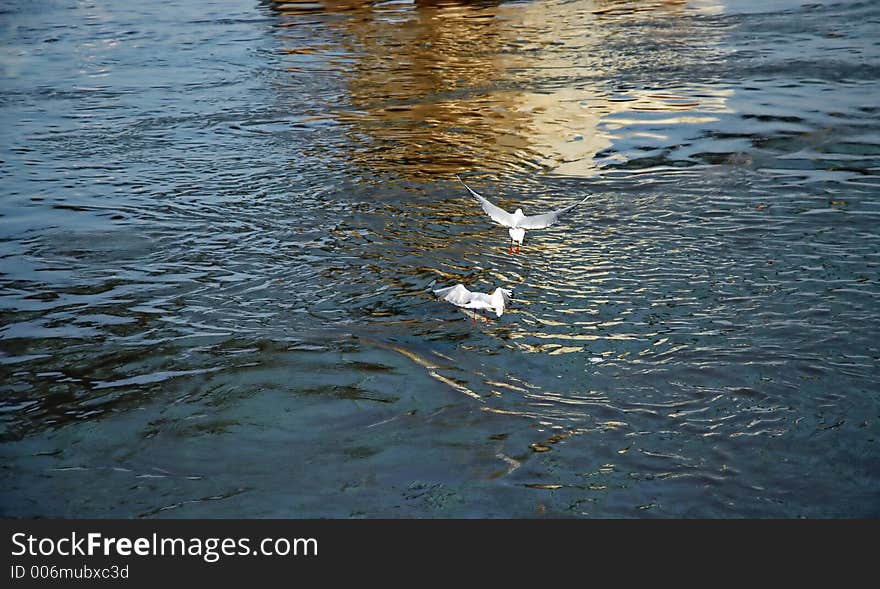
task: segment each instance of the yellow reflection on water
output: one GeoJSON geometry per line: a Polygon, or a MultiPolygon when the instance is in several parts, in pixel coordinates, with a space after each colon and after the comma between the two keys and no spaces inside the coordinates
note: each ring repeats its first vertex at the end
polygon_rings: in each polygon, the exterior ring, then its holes
{"type": "MultiPolygon", "coordinates": [[[[675,20],[677,27],[688,28],[687,11],[718,12],[718,3],[699,1],[616,2],[593,0],[519,3],[475,2],[366,2],[326,0],[319,2],[279,2],[272,4],[292,28],[299,19],[318,11],[343,13],[329,24],[338,35],[338,50],[346,58],[334,60],[334,51],[325,44],[290,51],[324,51],[343,80],[346,95],[332,116],[346,126],[350,160],[367,170],[392,172],[403,177],[447,176],[473,170],[493,170],[508,176],[524,176],[538,171],[568,176],[591,177],[600,173],[609,160],[596,157],[621,133],[624,139],[666,140],[658,127],[711,122],[715,113],[724,112],[727,92],[707,87],[670,91],[629,88],[624,91],[612,91],[616,68],[627,64],[588,59],[609,39],[607,20],[648,13],[655,19],[675,20]],[[646,118],[645,114],[658,112],[669,116],[646,118]],[[651,128],[639,128],[648,120],[651,128]],[[536,78],[548,83],[535,85],[536,78]]],[[[695,35],[665,31],[646,34],[669,35],[669,44],[695,35]]]]}

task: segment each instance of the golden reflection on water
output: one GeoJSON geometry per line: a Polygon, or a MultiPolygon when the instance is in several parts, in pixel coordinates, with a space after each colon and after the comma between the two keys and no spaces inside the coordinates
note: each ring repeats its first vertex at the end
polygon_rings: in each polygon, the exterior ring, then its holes
{"type": "Polygon", "coordinates": [[[504,176],[522,177],[539,172],[593,178],[609,163],[619,163],[623,156],[595,157],[618,140],[658,142],[667,139],[657,127],[712,122],[716,113],[726,112],[727,91],[706,86],[670,90],[633,88],[613,90],[616,68],[627,64],[591,58],[611,34],[603,21],[639,13],[677,26],[646,31],[672,46],[683,38],[703,38],[703,44],[714,40],[682,30],[690,26],[687,11],[717,12],[717,4],[705,1],[617,2],[588,0],[505,4],[494,2],[396,2],[377,3],[331,0],[320,2],[278,2],[273,5],[290,27],[315,12],[342,13],[327,23],[338,35],[337,44],[289,48],[290,53],[324,53],[343,79],[346,96],[332,116],[346,126],[351,161],[372,172],[390,172],[405,178],[436,177],[477,170],[490,170],[504,176]],[[666,117],[644,115],[663,112],[666,117]]]}

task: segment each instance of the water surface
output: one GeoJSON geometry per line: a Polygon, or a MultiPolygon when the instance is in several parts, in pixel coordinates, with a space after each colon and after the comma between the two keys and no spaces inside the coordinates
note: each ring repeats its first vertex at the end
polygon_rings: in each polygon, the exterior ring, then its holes
{"type": "Polygon", "coordinates": [[[876,517],[880,514],[880,341],[880,125],[879,8],[874,2],[623,2],[582,0],[509,2],[52,2],[36,5],[15,0],[0,11],[0,375],[0,513],[5,516],[140,517],[876,517]],[[507,256],[506,231],[488,221],[454,175],[503,206],[537,213],[591,197],[556,227],[529,233],[521,255],[507,256]],[[457,281],[484,292],[500,285],[514,290],[513,307],[499,319],[478,323],[430,294],[457,281]]]}

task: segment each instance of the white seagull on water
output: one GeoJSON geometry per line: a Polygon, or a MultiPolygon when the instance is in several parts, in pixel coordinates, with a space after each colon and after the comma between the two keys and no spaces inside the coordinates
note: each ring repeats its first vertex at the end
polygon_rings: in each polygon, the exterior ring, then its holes
{"type": "Polygon", "coordinates": [[[507,254],[513,254],[513,241],[517,244],[516,252],[519,253],[524,237],[526,229],[542,229],[548,227],[556,222],[562,214],[585,202],[589,196],[578,202],[560,209],[539,215],[529,216],[524,215],[522,209],[518,208],[511,214],[497,206],[470,188],[460,177],[456,176],[459,180],[471,194],[481,205],[486,214],[493,220],[503,226],[507,227],[512,241],[507,254]]]}
{"type": "Polygon", "coordinates": [[[436,296],[457,306],[470,309],[489,309],[494,311],[499,318],[502,314],[509,304],[512,291],[498,287],[490,294],[469,291],[466,287],[459,283],[454,286],[440,289],[433,291],[436,296]]]}

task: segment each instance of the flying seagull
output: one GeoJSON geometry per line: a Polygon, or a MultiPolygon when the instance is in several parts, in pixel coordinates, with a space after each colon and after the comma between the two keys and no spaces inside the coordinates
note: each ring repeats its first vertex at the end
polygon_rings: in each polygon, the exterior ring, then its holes
{"type": "Polygon", "coordinates": [[[513,254],[513,243],[517,243],[516,253],[519,253],[524,237],[526,229],[542,229],[548,227],[556,222],[562,214],[585,202],[589,196],[578,202],[554,211],[538,215],[526,216],[521,209],[517,208],[514,213],[508,213],[485,198],[470,188],[460,177],[456,176],[465,187],[480,204],[482,208],[489,217],[497,223],[508,228],[511,241],[508,254],[513,254]]]}
{"type": "Polygon", "coordinates": [[[470,309],[489,309],[494,311],[499,318],[502,314],[509,304],[512,291],[498,287],[490,294],[469,291],[466,287],[459,283],[454,286],[440,289],[432,291],[440,298],[457,306],[470,309]]]}

